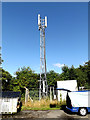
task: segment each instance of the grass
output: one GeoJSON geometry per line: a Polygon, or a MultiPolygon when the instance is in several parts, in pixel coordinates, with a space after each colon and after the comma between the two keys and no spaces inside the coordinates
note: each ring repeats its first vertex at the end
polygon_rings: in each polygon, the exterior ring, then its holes
{"type": "Polygon", "coordinates": [[[39,108],[34,107],[34,108],[23,106],[22,108],[22,112],[24,110],[52,110],[61,109],[59,108],[53,108],[47,107],[43,108],[45,107],[39,108]]]}
{"type": "Polygon", "coordinates": [[[65,101],[61,103],[59,101],[55,100],[54,99],[51,103],[49,99],[41,99],[40,101],[36,100],[32,102],[32,101],[27,102],[26,104],[23,102],[22,110],[54,110],[62,108],[61,107],[61,105],[65,104],[65,101]]]}

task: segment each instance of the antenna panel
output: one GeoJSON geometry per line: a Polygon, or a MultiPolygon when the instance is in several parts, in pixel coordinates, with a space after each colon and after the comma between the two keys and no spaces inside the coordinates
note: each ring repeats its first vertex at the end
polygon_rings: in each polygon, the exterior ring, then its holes
{"type": "Polygon", "coordinates": [[[47,27],[47,16],[45,16],[45,27],[47,27]]]}
{"type": "Polygon", "coordinates": [[[40,14],[38,14],[38,25],[39,27],[41,23],[40,20],[40,14]]]}

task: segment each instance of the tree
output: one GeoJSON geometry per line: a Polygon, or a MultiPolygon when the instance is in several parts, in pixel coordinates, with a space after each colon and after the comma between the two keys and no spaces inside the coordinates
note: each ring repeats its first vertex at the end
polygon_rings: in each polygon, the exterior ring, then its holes
{"type": "Polygon", "coordinates": [[[84,66],[87,73],[88,80],[89,86],[90,84],[90,60],[87,62],[86,62],[84,66]]]}
{"type": "Polygon", "coordinates": [[[3,61],[1,57],[1,46],[0,49],[0,67],[3,61]]]}
{"type": "Polygon", "coordinates": [[[70,69],[69,70],[69,80],[76,80],[77,76],[76,74],[76,70],[73,65],[72,65],[70,69]]]}
{"type": "Polygon", "coordinates": [[[78,87],[81,86],[87,86],[87,84],[89,79],[89,75],[90,71],[89,73],[90,67],[88,65],[88,63],[87,63],[83,66],[80,65],[78,68],[74,68],[73,64],[70,69],[69,67],[68,69],[68,66],[64,66],[62,69],[63,72],[60,74],[60,79],[63,80],[77,80],[78,86],[78,87]]]}
{"type": "Polygon", "coordinates": [[[69,70],[68,66],[64,65],[62,68],[62,73],[60,75],[61,80],[69,80],[69,70]]]}
{"type": "Polygon", "coordinates": [[[80,66],[80,68],[76,68],[76,77],[77,75],[76,79],[78,83],[78,87],[83,86],[85,86],[87,79],[87,75],[84,70],[84,73],[81,68],[80,66]]]}
{"type": "Polygon", "coordinates": [[[5,91],[11,90],[10,84],[11,85],[10,83],[12,79],[12,78],[11,74],[7,71],[3,70],[5,69],[0,68],[0,73],[2,76],[0,79],[1,81],[2,79],[2,90],[5,91]]]}
{"type": "Polygon", "coordinates": [[[34,70],[33,72],[30,67],[25,68],[27,67],[23,67],[19,69],[18,68],[18,72],[17,70],[15,74],[17,76],[13,79],[13,83],[12,81],[14,87],[13,88],[14,91],[21,91],[21,94],[24,94],[25,92],[24,86],[25,87],[29,89],[32,88],[38,88],[38,76],[35,72],[34,74],[34,70]]]}
{"type": "Polygon", "coordinates": [[[56,73],[52,70],[48,72],[47,75],[47,80],[48,86],[55,86],[56,88],[57,82],[58,81],[60,80],[60,75],[57,73],[56,73]]]}
{"type": "Polygon", "coordinates": [[[12,78],[11,74],[7,71],[4,70],[1,66],[1,65],[3,61],[1,55],[1,45],[0,48],[0,85],[2,90],[5,91],[10,90],[10,82],[12,78]]]}

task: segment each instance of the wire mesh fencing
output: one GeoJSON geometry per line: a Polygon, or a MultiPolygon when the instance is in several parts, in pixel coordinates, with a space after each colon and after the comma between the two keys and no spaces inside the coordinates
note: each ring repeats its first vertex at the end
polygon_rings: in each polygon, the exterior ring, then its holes
{"type": "Polygon", "coordinates": [[[39,100],[39,89],[37,88],[30,88],[29,91],[29,96],[31,100],[39,100]]]}
{"type": "MultiPolygon", "coordinates": [[[[29,91],[29,99],[32,100],[39,100],[39,88],[30,88],[29,91]]],[[[49,87],[48,89],[47,96],[45,98],[52,100],[56,99],[57,93],[57,92],[53,87],[49,87]]]]}

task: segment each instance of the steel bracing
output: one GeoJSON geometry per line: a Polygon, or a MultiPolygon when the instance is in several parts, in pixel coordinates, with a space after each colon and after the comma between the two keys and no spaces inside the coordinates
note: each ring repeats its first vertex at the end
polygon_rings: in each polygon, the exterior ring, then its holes
{"type": "Polygon", "coordinates": [[[40,17],[40,23],[39,27],[40,33],[40,74],[39,87],[39,101],[42,97],[43,98],[47,96],[47,84],[46,71],[46,58],[45,45],[45,27],[46,29],[45,24],[45,19],[41,19],[40,17]]]}

